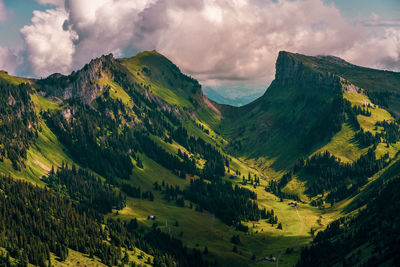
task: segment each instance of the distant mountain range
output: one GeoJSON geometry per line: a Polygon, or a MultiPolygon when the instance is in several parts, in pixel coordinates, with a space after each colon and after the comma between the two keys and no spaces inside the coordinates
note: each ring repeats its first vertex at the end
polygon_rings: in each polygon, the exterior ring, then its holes
{"type": "Polygon", "coordinates": [[[261,96],[264,92],[264,90],[259,92],[254,92],[254,90],[250,90],[234,88],[224,88],[214,89],[206,85],[203,89],[203,93],[210,99],[220,104],[224,104],[228,105],[237,106],[237,107],[245,105],[255,100],[261,96]]]}

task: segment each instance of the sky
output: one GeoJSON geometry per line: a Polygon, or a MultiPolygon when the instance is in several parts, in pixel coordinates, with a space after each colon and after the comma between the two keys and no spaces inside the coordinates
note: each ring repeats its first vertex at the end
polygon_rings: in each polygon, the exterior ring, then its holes
{"type": "Polygon", "coordinates": [[[0,0],[0,68],[17,75],[33,77],[45,77],[55,72],[66,74],[82,67],[92,59],[111,52],[116,57],[130,57],[141,51],[155,49],[177,64],[183,72],[196,78],[204,85],[223,89],[232,88],[253,91],[264,90],[274,77],[276,56],[280,50],[312,55],[335,55],[357,65],[389,70],[400,71],[400,0],[0,0]]]}

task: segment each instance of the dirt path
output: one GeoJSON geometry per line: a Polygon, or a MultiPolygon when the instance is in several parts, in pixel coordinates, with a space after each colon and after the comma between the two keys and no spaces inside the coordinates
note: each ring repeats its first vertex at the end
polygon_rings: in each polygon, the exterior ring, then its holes
{"type": "MultiPolygon", "coordinates": [[[[298,218],[300,222],[300,229],[294,246],[288,248],[295,248],[299,246],[298,245],[299,239],[304,227],[304,225],[302,221],[297,207],[296,206],[296,211],[298,218]]],[[[277,258],[276,263],[276,267],[279,267],[279,261],[281,257],[286,250],[287,248],[286,248],[282,250],[277,258]]]]}

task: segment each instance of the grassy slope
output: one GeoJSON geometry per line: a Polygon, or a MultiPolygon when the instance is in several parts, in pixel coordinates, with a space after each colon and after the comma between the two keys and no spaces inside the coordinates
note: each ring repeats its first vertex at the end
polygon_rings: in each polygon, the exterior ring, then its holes
{"type": "MultiPolygon", "coordinates": [[[[295,161],[301,156],[306,156],[310,153],[299,148],[304,139],[299,134],[313,126],[315,122],[313,114],[325,112],[323,107],[332,100],[333,96],[330,92],[320,90],[315,93],[311,90],[305,90],[292,86],[285,88],[281,88],[276,85],[272,85],[267,91],[266,95],[252,104],[239,109],[238,113],[245,114],[236,119],[234,118],[223,121],[221,133],[226,137],[233,137],[236,142],[240,141],[242,145],[240,152],[241,156],[248,160],[252,161],[255,166],[264,169],[269,168],[273,169],[271,175],[282,170],[290,168],[295,161]],[[300,132],[297,125],[301,125],[302,129],[300,132]]],[[[312,152],[315,148],[310,149],[312,152]]]]}
{"type": "MultiPolygon", "coordinates": [[[[370,147],[360,147],[354,137],[356,132],[348,122],[345,122],[342,126],[342,128],[339,132],[335,134],[329,142],[315,151],[313,154],[329,151],[333,155],[341,159],[342,162],[355,162],[361,155],[365,154],[370,147]]],[[[344,98],[351,102],[352,106],[370,105],[374,107],[369,108],[371,116],[358,115],[357,118],[363,131],[369,131],[375,134],[382,131],[381,127],[375,128],[375,124],[380,121],[386,120],[387,121],[393,121],[394,119],[387,111],[377,106],[374,106],[367,96],[361,93],[350,91],[344,91],[344,98]]],[[[305,188],[305,181],[308,177],[296,177],[282,190],[287,193],[298,194],[303,200],[307,198],[304,194],[305,188]]],[[[381,157],[388,152],[391,159],[395,158],[397,152],[400,151],[400,142],[388,145],[381,143],[377,146],[376,153],[377,157],[381,157]]]]}
{"type": "MultiPolygon", "coordinates": [[[[222,107],[228,117],[233,113],[234,119],[223,122],[221,134],[227,138],[232,136],[237,140],[241,141],[244,147],[241,151],[242,156],[260,168],[271,167],[278,171],[290,167],[298,157],[307,155],[296,149],[297,145],[302,140],[295,140],[300,130],[294,131],[290,126],[301,116],[308,114],[310,121],[305,121],[302,128],[312,124],[312,111],[307,111],[310,107],[306,101],[303,107],[298,105],[307,93],[297,88],[284,87],[277,90],[273,83],[264,96],[252,103],[240,108],[222,107]],[[277,120],[288,122],[283,131],[277,133],[273,123],[277,120]]],[[[400,83],[400,74],[391,72],[375,70],[355,66],[334,57],[313,57],[290,53],[282,53],[296,62],[301,62],[305,69],[304,75],[311,72],[323,74],[327,72],[334,73],[365,91],[372,92],[391,92],[396,94],[400,83]]],[[[366,151],[359,148],[352,138],[355,132],[346,124],[341,132],[337,133],[331,140],[326,140],[320,144],[315,144],[311,152],[328,150],[345,161],[353,161],[366,151]]],[[[374,124],[385,119],[393,119],[389,112],[381,108],[375,108],[371,117],[358,116],[362,129],[374,132],[374,124]]],[[[358,105],[371,102],[367,96],[354,92],[347,92],[344,97],[358,105]]],[[[329,97],[326,93],[324,96],[320,90],[310,90],[316,100],[311,106],[321,106],[322,102],[318,103],[321,98],[329,97]]],[[[388,151],[393,155],[398,148],[396,144],[393,149],[385,150],[380,146],[378,150],[379,155],[388,151]]],[[[396,104],[394,95],[389,107],[390,111],[400,109],[400,105],[396,104]]],[[[217,129],[218,125],[211,124],[217,129]]]]}
{"type": "MultiPolygon", "coordinates": [[[[284,249],[288,247],[295,247],[301,244],[305,244],[310,241],[309,231],[311,227],[321,229],[332,220],[344,215],[343,210],[353,199],[348,199],[336,204],[336,207],[328,208],[326,214],[315,208],[311,207],[306,204],[299,208],[300,220],[293,208],[284,203],[277,201],[275,197],[265,191],[262,186],[256,189],[259,205],[269,209],[273,207],[284,227],[283,231],[277,229],[264,222],[255,224],[255,228],[249,223],[252,230],[250,235],[241,236],[243,246],[238,248],[244,254],[254,253],[258,256],[277,255],[284,249]],[[319,218],[321,224],[316,223],[319,218]]],[[[145,200],[132,200],[133,204],[129,204],[137,209],[127,208],[122,216],[132,216],[132,214],[141,214],[144,221],[148,214],[161,214],[161,220],[166,220],[170,226],[177,219],[184,234],[184,242],[192,247],[196,247],[189,229],[200,229],[206,224],[203,217],[211,216],[206,214],[199,217],[197,212],[183,210],[170,203],[162,203],[164,200],[156,200],[157,206],[145,200]],[[189,216],[197,219],[188,223],[185,214],[193,213],[189,216]]],[[[242,157],[240,160],[232,156],[231,170],[240,170],[246,177],[249,172],[263,177],[263,186],[269,179],[280,177],[283,172],[264,167],[273,164],[282,154],[286,154],[286,160],[281,161],[283,166],[295,159],[290,149],[282,152],[282,147],[290,147],[288,138],[281,138],[282,141],[275,142],[266,148],[276,156],[266,157],[242,157]]],[[[344,161],[349,162],[358,159],[360,155],[366,152],[368,148],[360,148],[353,138],[355,133],[349,124],[345,123],[340,131],[330,140],[313,152],[315,153],[327,150],[344,161]]],[[[362,129],[372,131],[372,126],[378,121],[392,119],[389,113],[382,109],[374,108],[371,117],[358,116],[362,129]]],[[[213,130],[208,136],[194,125],[190,119],[186,125],[190,131],[199,135],[214,144],[225,145],[227,140],[221,137],[213,130]]],[[[220,131],[219,125],[220,121],[215,114],[200,111],[196,123],[200,123],[215,130],[220,131]]],[[[295,178],[287,186],[284,191],[301,194],[303,200],[308,200],[304,194],[305,186],[304,182],[295,178]]],[[[258,139],[258,143],[248,145],[244,154],[251,155],[252,149],[261,143],[265,143],[265,136],[256,136],[257,132],[248,131],[243,135],[250,139],[258,139]]],[[[351,101],[353,105],[365,104],[369,101],[364,95],[351,92],[345,93],[345,98],[351,101]]],[[[276,106],[271,108],[282,113],[282,106],[278,103],[296,97],[293,91],[289,91],[284,94],[277,95],[275,100],[276,106]]],[[[215,245],[220,249],[208,246],[210,251],[226,259],[226,264],[230,262],[230,258],[226,253],[226,246],[215,245]]],[[[279,264],[285,266],[290,266],[294,264],[298,256],[298,249],[294,254],[284,255],[279,264]]],[[[392,157],[397,150],[397,143],[388,149],[381,145],[377,146],[378,156],[389,151],[392,157]]],[[[176,152],[176,146],[160,143],[167,151],[176,152]]],[[[235,132],[226,128],[221,128],[225,136],[232,136],[235,132]]],[[[247,125],[250,118],[253,114],[248,114],[249,118],[244,118],[238,128],[247,125]]],[[[181,232],[173,227],[165,227],[165,231],[170,229],[175,235],[181,232]]],[[[204,240],[198,239],[207,244],[214,241],[212,235],[204,240]]],[[[268,115],[263,117],[256,118],[259,121],[267,121],[268,115]]],[[[290,104],[285,112],[291,113],[290,104]]],[[[171,104],[180,104],[185,103],[180,101],[171,104]]],[[[236,178],[236,182],[240,182],[242,178],[236,178]]],[[[198,243],[200,247],[204,244],[198,243]]],[[[229,240],[229,235],[225,241],[229,240]]],[[[155,182],[154,178],[150,181],[155,182]]]]}
{"type": "MultiPolygon", "coordinates": [[[[137,217],[142,224],[149,226],[154,222],[146,220],[148,215],[157,215],[161,228],[177,237],[183,232],[182,239],[187,246],[202,249],[207,245],[211,257],[216,256],[224,265],[253,264],[250,259],[253,253],[258,257],[277,256],[288,247],[297,247],[311,241],[309,231],[311,227],[323,229],[331,220],[343,215],[343,210],[353,199],[348,199],[338,203],[324,214],[319,210],[306,204],[299,206],[299,217],[295,209],[280,201],[263,189],[269,179],[280,177],[283,172],[268,168],[280,155],[275,153],[287,154],[282,165],[293,160],[294,156],[289,149],[282,151],[282,147],[290,146],[287,139],[281,137],[281,140],[267,147],[274,156],[268,157],[232,157],[230,171],[239,170],[246,178],[249,173],[261,177],[262,186],[255,189],[248,185],[247,188],[257,191],[259,206],[274,210],[283,226],[283,230],[279,230],[264,222],[253,223],[249,221],[250,234],[239,233],[207,212],[197,212],[188,208],[188,202],[184,208],[178,207],[173,203],[167,203],[157,191],[155,194],[156,198],[154,202],[130,198],[126,208],[119,212],[119,217],[126,219],[137,217]],[[243,244],[238,247],[242,255],[233,253],[229,239],[234,234],[239,234],[243,244]],[[179,227],[172,226],[177,219],[179,227]],[[316,222],[321,218],[321,226],[316,222]]],[[[21,178],[27,178],[39,183],[38,177],[46,173],[52,165],[60,165],[61,161],[72,162],[52,132],[42,123],[42,129],[34,147],[29,150],[28,156],[29,168],[22,173],[13,173],[10,165],[6,162],[0,165],[0,170],[21,178]]],[[[143,66],[154,64],[141,59],[156,52],[149,52],[135,58],[122,60],[139,82],[149,85],[151,91],[171,104],[184,108],[194,108],[188,99],[190,92],[184,90],[177,92],[165,85],[165,76],[154,71],[149,77],[141,71],[143,66]]],[[[140,155],[144,165],[144,169],[134,168],[129,183],[142,186],[142,190],[151,190],[155,181],[160,184],[164,179],[168,184],[180,185],[182,189],[190,181],[179,178],[144,155],[140,155]]],[[[219,146],[226,146],[227,140],[218,134],[220,121],[216,113],[208,109],[197,109],[197,118],[188,116],[184,124],[191,133],[219,146]],[[200,123],[211,131],[209,136],[194,124],[200,123]]],[[[359,149],[356,143],[351,141],[354,132],[348,124],[344,124],[343,129],[319,150],[327,150],[346,161],[351,161],[359,157],[366,149],[359,149]]],[[[374,121],[389,117],[386,111],[375,108],[370,119],[358,116],[363,129],[370,129],[374,121]]],[[[100,82],[110,85],[112,97],[119,98],[127,105],[131,100],[124,90],[109,80],[100,82]]],[[[43,109],[58,109],[58,105],[42,97],[34,95],[33,99],[39,111],[43,109]]],[[[297,248],[293,254],[282,254],[280,261],[280,266],[293,266],[299,257],[299,252],[297,248]]],[[[284,190],[301,194],[304,190],[304,182],[294,178],[284,190]]],[[[279,103],[288,98],[294,100],[293,92],[289,91],[284,95],[276,96],[277,104],[274,108],[277,113],[281,107],[279,103]]],[[[171,153],[175,153],[180,145],[166,143],[156,138],[156,142],[171,153]]],[[[344,95],[354,104],[363,103],[365,96],[351,93],[344,95]]],[[[85,256],[75,252],[67,261],[86,263],[85,256]]],[[[260,136],[258,142],[247,147],[247,154],[251,154],[253,148],[266,141],[264,136],[260,136]]],[[[223,128],[224,137],[235,133],[223,128]]],[[[390,148],[392,154],[398,151],[397,144],[390,148]]],[[[261,266],[272,266],[276,263],[256,263],[261,266]]],[[[240,183],[242,178],[228,179],[234,183],[240,183]]],[[[257,134],[250,131],[245,134],[257,138],[257,134]]],[[[239,125],[244,126],[248,122],[248,118],[241,121],[239,125]]],[[[378,149],[384,152],[389,150],[380,145],[378,149]]],[[[257,118],[261,121],[265,121],[269,118],[264,116],[257,118]]],[[[291,112],[290,107],[284,112],[291,112]]]]}
{"type": "Polygon", "coordinates": [[[314,69],[323,72],[329,72],[334,73],[349,81],[356,86],[363,88],[369,92],[379,93],[384,92],[389,92],[393,94],[389,99],[389,111],[393,112],[397,115],[400,115],[400,99],[398,89],[400,86],[400,73],[396,72],[378,70],[356,66],[339,59],[332,57],[313,57],[297,54],[290,54],[310,66],[314,69]]]}
{"type": "Polygon", "coordinates": [[[114,99],[120,99],[124,104],[129,106],[130,105],[132,101],[130,97],[121,87],[121,86],[112,80],[107,76],[104,76],[102,80],[96,82],[100,85],[103,86],[103,87],[107,85],[110,86],[110,92],[109,90],[110,96],[114,99]]]}
{"type": "Polygon", "coordinates": [[[39,112],[42,110],[51,110],[60,108],[57,104],[46,99],[38,95],[32,95],[32,100],[36,107],[39,118],[39,126],[38,136],[33,145],[28,149],[26,165],[28,167],[22,171],[16,171],[13,169],[10,161],[6,160],[0,164],[0,172],[7,175],[11,175],[13,177],[23,179],[28,179],[38,184],[42,184],[42,182],[39,178],[46,174],[50,171],[52,166],[60,166],[62,162],[69,163],[73,162],[69,156],[65,152],[63,147],[54,134],[40,117],[39,112]]]}
{"type": "Polygon", "coordinates": [[[163,99],[172,105],[177,105],[188,108],[194,108],[194,107],[187,98],[191,94],[183,88],[179,88],[178,90],[173,90],[175,83],[177,72],[174,68],[177,68],[170,61],[155,51],[148,52],[143,52],[132,58],[126,58],[121,60],[122,64],[126,66],[139,84],[150,86],[150,91],[163,99]],[[143,68],[151,69],[151,75],[143,70],[143,68]]]}
{"type": "MultiPolygon", "coordinates": [[[[203,249],[207,245],[211,258],[215,256],[223,266],[232,264],[245,266],[250,260],[253,253],[259,257],[272,255],[277,256],[284,249],[291,246],[297,246],[309,242],[310,236],[308,232],[311,227],[316,227],[316,221],[321,212],[315,208],[305,205],[299,209],[301,219],[300,221],[294,209],[290,207],[284,202],[279,202],[276,197],[268,193],[264,189],[268,179],[261,172],[232,157],[231,170],[238,170],[247,177],[248,173],[255,174],[262,177],[262,186],[255,189],[249,186],[248,188],[257,192],[260,206],[275,210],[285,229],[279,230],[264,222],[255,223],[256,228],[252,228],[253,224],[249,223],[251,230],[249,235],[237,231],[233,228],[227,226],[207,212],[198,212],[189,209],[189,203],[183,208],[176,206],[174,202],[166,202],[159,192],[155,192],[155,201],[151,202],[147,200],[129,198],[127,207],[118,213],[121,219],[131,219],[135,217],[145,225],[151,226],[153,222],[147,220],[147,215],[157,215],[157,221],[163,230],[171,233],[176,237],[181,238],[188,247],[203,249]],[[233,253],[229,238],[234,234],[239,234],[243,244],[238,247],[242,255],[233,253]],[[173,226],[177,220],[180,227],[173,226]]],[[[183,189],[189,182],[189,177],[185,180],[176,176],[144,155],[140,155],[144,166],[143,170],[135,167],[129,183],[136,186],[140,185],[143,190],[151,190],[154,182],[162,183],[162,181],[174,185],[178,185],[183,189]]],[[[292,266],[297,260],[299,256],[299,249],[292,254],[284,256],[280,266],[292,266]]],[[[159,144],[172,153],[176,151],[176,145],[167,144],[155,138],[159,144]]],[[[224,178],[238,184],[241,178],[232,179],[224,178]]],[[[268,266],[268,263],[259,264],[268,266]]],[[[332,219],[327,216],[328,221],[332,219]]]]}
{"type": "Polygon", "coordinates": [[[7,72],[0,70],[0,80],[2,80],[9,83],[16,85],[26,82],[28,82],[28,79],[26,79],[14,76],[9,75],[7,72]]]}
{"type": "MultiPolygon", "coordinates": [[[[69,253],[67,259],[64,261],[60,261],[58,257],[55,254],[51,253],[51,266],[59,267],[76,266],[88,266],[105,267],[108,265],[104,265],[98,257],[90,258],[88,254],[84,254],[74,250],[69,249],[69,253]]],[[[146,263],[148,258],[150,258],[152,262],[154,257],[150,255],[137,248],[133,251],[128,251],[129,258],[130,262],[134,262],[138,267],[138,265],[147,267],[152,265],[146,263]]],[[[123,248],[122,252],[124,256],[125,251],[123,248]]]]}

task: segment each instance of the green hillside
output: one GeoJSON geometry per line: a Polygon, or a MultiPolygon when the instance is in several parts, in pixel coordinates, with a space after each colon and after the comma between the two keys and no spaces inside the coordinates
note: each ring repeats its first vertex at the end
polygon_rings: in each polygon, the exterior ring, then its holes
{"type": "Polygon", "coordinates": [[[188,108],[193,108],[198,104],[196,99],[201,92],[199,83],[195,80],[181,73],[178,67],[175,65],[165,57],[155,51],[153,51],[140,53],[134,57],[120,60],[123,65],[127,67],[130,72],[134,77],[137,83],[143,86],[155,95],[160,97],[170,104],[188,108]]]}
{"type": "Polygon", "coordinates": [[[400,74],[396,72],[378,70],[357,66],[349,63],[339,58],[331,56],[325,56],[311,57],[298,54],[291,54],[291,56],[302,62],[306,65],[313,69],[324,73],[329,72],[341,77],[347,80],[351,83],[361,88],[365,89],[365,93],[372,99],[374,103],[383,106],[398,116],[400,115],[399,94],[398,89],[400,85],[400,74]]]}
{"type": "MultiPolygon", "coordinates": [[[[285,52],[280,52],[276,65],[276,78],[263,96],[248,105],[236,108],[215,103],[204,97],[199,82],[182,73],[170,60],[155,51],[140,53],[132,58],[116,59],[111,55],[102,56],[69,75],[54,74],[41,80],[17,78],[0,71],[0,209],[6,216],[0,219],[0,265],[73,266],[77,265],[98,266],[271,266],[308,266],[341,264],[343,258],[352,265],[360,258],[365,262],[375,263],[377,259],[395,263],[394,249],[377,252],[384,244],[393,244],[396,240],[384,238],[383,245],[377,241],[378,235],[371,234],[372,241],[359,240],[347,251],[338,251],[324,262],[315,256],[327,241],[341,247],[343,240],[350,243],[352,231],[360,231],[360,224],[375,216],[380,208],[387,217],[391,210],[384,211],[381,191],[393,193],[387,184],[392,182],[396,189],[400,146],[400,129],[396,119],[396,103],[381,97],[379,77],[390,78],[394,84],[398,74],[357,67],[334,57],[311,57],[285,52]],[[332,238],[333,224],[335,231],[348,225],[341,239],[332,238]],[[364,82],[368,74],[373,83],[364,82]],[[311,243],[313,248],[305,249],[311,243]]],[[[396,90],[393,85],[388,90],[394,95],[396,90]]],[[[375,220],[369,227],[380,227],[375,220]]]]}

